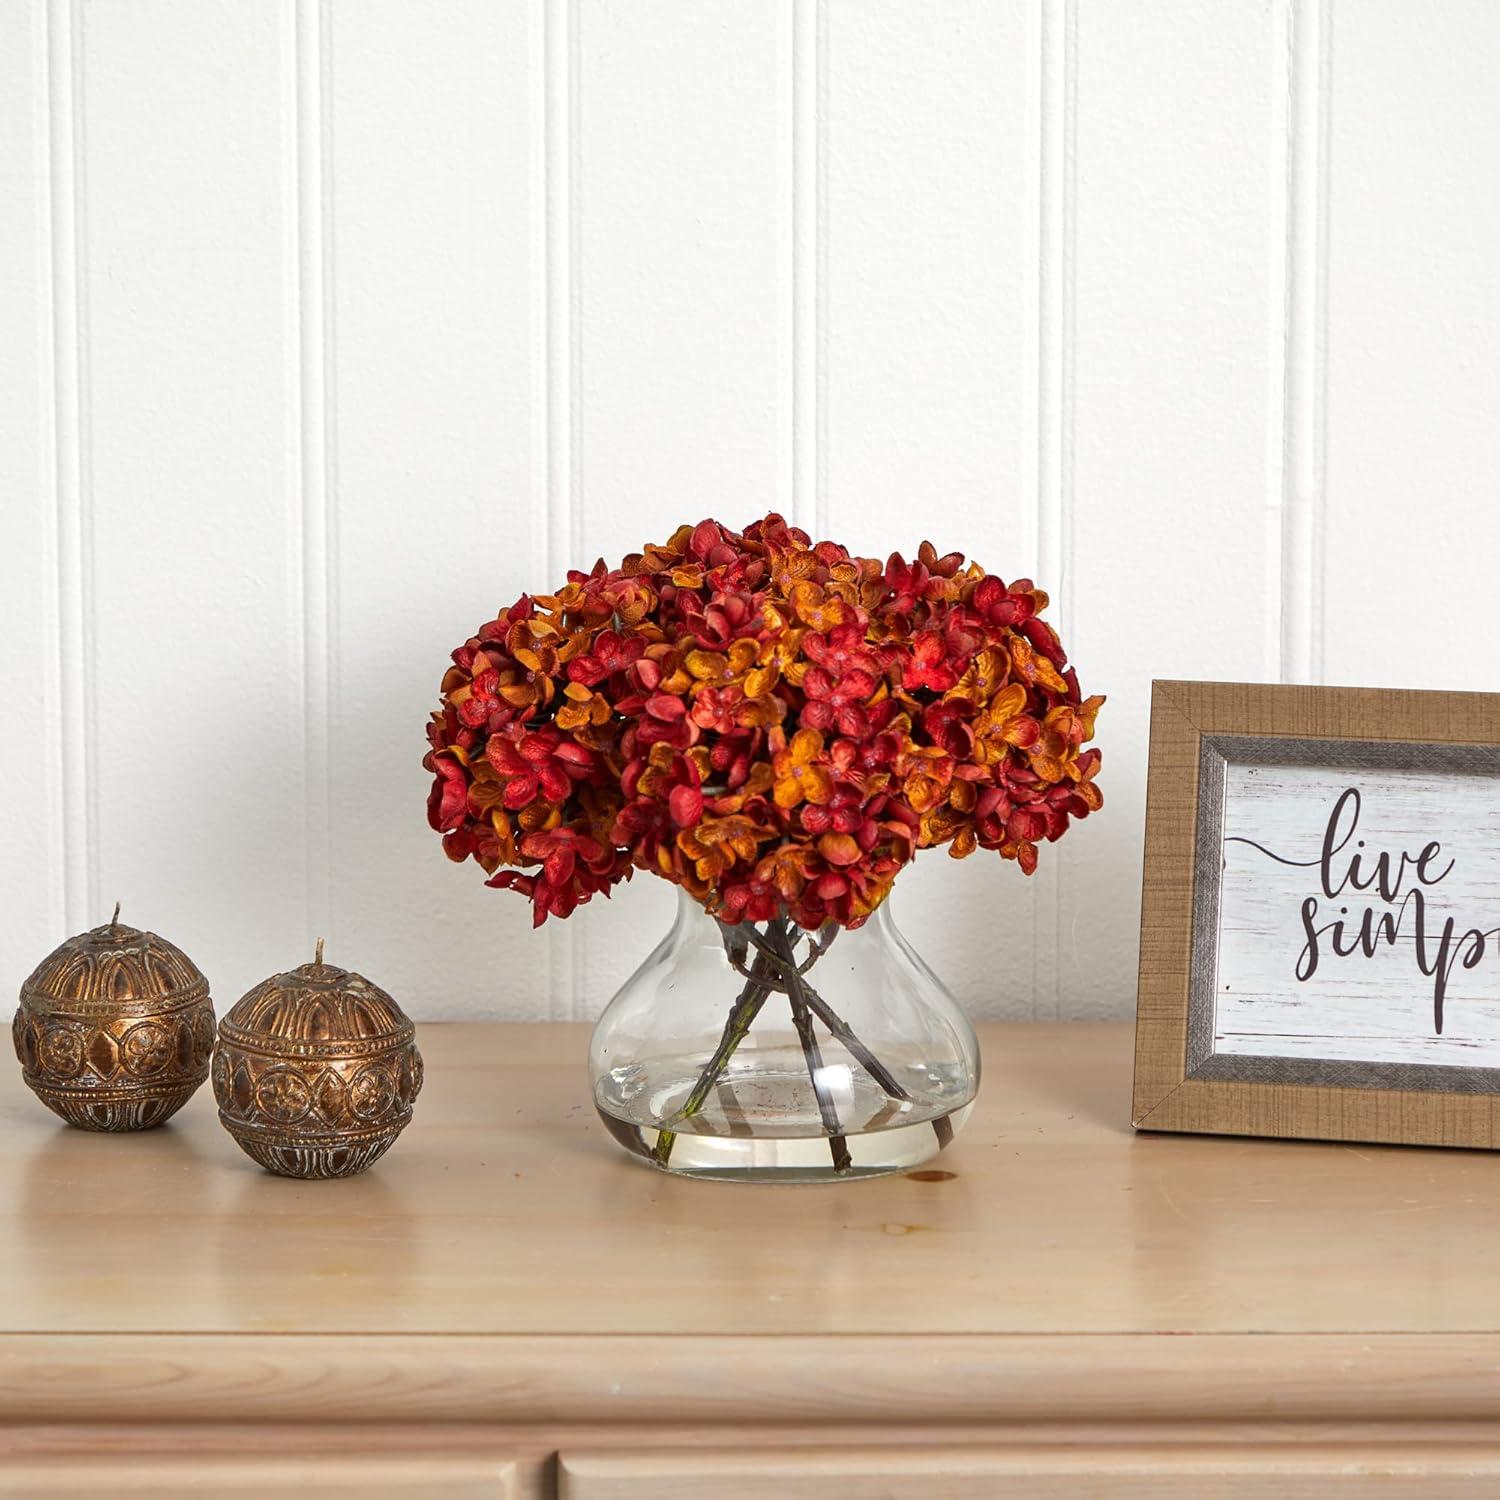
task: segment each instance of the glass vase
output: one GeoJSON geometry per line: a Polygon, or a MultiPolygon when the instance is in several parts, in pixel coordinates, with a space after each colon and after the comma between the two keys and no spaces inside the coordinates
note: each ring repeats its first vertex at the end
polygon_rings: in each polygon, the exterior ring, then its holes
{"type": "Polygon", "coordinates": [[[978,1043],[957,1002],[896,929],[888,900],[859,929],[806,932],[784,917],[760,924],[721,925],[683,891],[671,931],[611,1000],[592,1035],[590,1066],[595,1104],[609,1132],[626,1148],[663,1170],[690,1176],[763,1181],[814,1181],[864,1177],[911,1169],[943,1150],[968,1117],[979,1081],[978,1043]]]}

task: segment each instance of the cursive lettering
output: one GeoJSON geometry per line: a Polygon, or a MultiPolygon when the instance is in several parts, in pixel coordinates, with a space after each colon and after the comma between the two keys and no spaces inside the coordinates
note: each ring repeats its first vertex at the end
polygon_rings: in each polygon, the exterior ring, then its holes
{"type": "Polygon", "coordinates": [[[1356,957],[1373,958],[1382,947],[1391,947],[1409,931],[1420,972],[1432,982],[1434,1032],[1443,1033],[1447,990],[1456,967],[1471,971],[1482,961],[1489,947],[1500,943],[1500,928],[1461,930],[1453,916],[1446,917],[1439,928],[1429,908],[1429,893],[1449,876],[1456,865],[1452,857],[1437,870],[1443,846],[1433,839],[1417,850],[1365,852],[1365,840],[1356,838],[1363,804],[1359,790],[1350,785],[1337,796],[1324,825],[1318,859],[1305,861],[1292,860],[1247,837],[1227,836],[1224,843],[1243,843],[1282,865],[1318,870],[1319,891],[1300,900],[1299,913],[1303,943],[1294,965],[1295,978],[1304,984],[1313,978],[1326,954],[1341,959],[1356,957]],[[1367,904],[1357,913],[1351,913],[1352,895],[1372,893],[1385,905],[1367,904]],[[1325,906],[1342,898],[1350,904],[1338,905],[1337,915],[1326,915],[1325,906]]]}

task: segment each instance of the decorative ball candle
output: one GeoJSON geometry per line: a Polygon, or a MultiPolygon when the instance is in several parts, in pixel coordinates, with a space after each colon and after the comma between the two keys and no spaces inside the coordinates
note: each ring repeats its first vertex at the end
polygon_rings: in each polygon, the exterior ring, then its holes
{"type": "Polygon", "coordinates": [[[41,1101],[70,1124],[93,1131],[122,1132],[154,1127],[181,1108],[207,1077],[216,1028],[207,980],[182,950],[158,935],[119,924],[117,905],[112,922],[67,940],[38,965],[22,987],[12,1030],[25,1081],[41,1101]]]}
{"type": "Polygon", "coordinates": [[[275,1174],[301,1178],[345,1177],[361,1172],[381,1158],[409,1122],[423,1075],[413,1024],[391,996],[361,975],[324,963],[321,939],[313,963],[272,976],[254,987],[223,1017],[213,1060],[213,1085],[224,1127],[251,1159],[275,1174]]]}

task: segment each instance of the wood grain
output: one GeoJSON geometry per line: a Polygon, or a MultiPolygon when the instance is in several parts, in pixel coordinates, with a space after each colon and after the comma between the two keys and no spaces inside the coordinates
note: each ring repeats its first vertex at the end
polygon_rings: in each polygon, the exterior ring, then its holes
{"type": "Polygon", "coordinates": [[[241,1158],[202,1093],[162,1130],[119,1139],[69,1131],[32,1101],[11,1069],[0,1082],[0,1495],[253,1493],[553,1497],[828,1495],[1325,1496],[1354,1486],[1387,1496],[1492,1494],[1500,1472],[1500,1289],[1489,1269],[1500,1226],[1500,1161],[1484,1155],[1132,1134],[1127,1124],[1130,1036],[1124,1024],[982,1026],[988,1073],[973,1120],[934,1172],[817,1190],[679,1182],[634,1163],[605,1138],[587,1102],[583,1026],[424,1026],[429,1081],[410,1130],[374,1171],[346,1182],[302,1183],[268,1177],[241,1158]]]}
{"type": "Polygon", "coordinates": [[[1500,1333],[1440,1335],[1034,1335],[843,1337],[739,1336],[729,1340],[698,1335],[591,1337],[178,1336],[0,1337],[0,1393],[7,1423],[26,1425],[97,1423],[353,1423],[563,1425],[735,1427],[858,1424],[977,1427],[1022,1424],[1133,1424],[1164,1419],[1194,1423],[1494,1422],[1500,1419],[1500,1333]]]}
{"type": "Polygon", "coordinates": [[[998,1430],[981,1440],[943,1428],[821,1432],[796,1428],[615,1431],[602,1427],[519,1432],[490,1426],[364,1429],[176,1427],[115,1432],[56,1429],[19,1445],[0,1427],[0,1495],[33,1497],[89,1493],[236,1496],[275,1493],[290,1500],[357,1494],[399,1500],[659,1500],[706,1495],[733,1500],[878,1494],[893,1500],[939,1500],[976,1495],[1188,1500],[1203,1496],[1306,1498],[1357,1493],[1426,1500],[1491,1495],[1500,1472],[1500,1446],[1482,1432],[1437,1427],[1393,1430],[1203,1429],[1154,1422],[1135,1431],[998,1430]]]}
{"type": "Polygon", "coordinates": [[[1119,1447],[1065,1448],[838,1450],[815,1453],[756,1448],[714,1453],[562,1454],[559,1500],[694,1500],[708,1494],[719,1500],[758,1500],[772,1492],[782,1500],[826,1500],[829,1495],[878,1494],[884,1500],[968,1500],[977,1494],[1009,1500],[1077,1500],[1079,1496],[1107,1496],[1111,1500],[1200,1500],[1206,1496],[1233,1495],[1238,1500],[1313,1500],[1356,1493],[1396,1500],[1431,1500],[1435,1496],[1489,1496],[1500,1481],[1500,1451],[1492,1446],[1439,1449],[1385,1445],[1318,1446],[1269,1444],[1254,1448],[1172,1448],[1155,1442],[1119,1447]]]}
{"type": "Polygon", "coordinates": [[[144,1460],[130,1456],[102,1458],[54,1457],[8,1464],[0,1477],[0,1496],[33,1497],[96,1495],[211,1497],[262,1497],[274,1494],[278,1500],[330,1500],[342,1496],[368,1497],[372,1500],[509,1500],[521,1494],[516,1466],[508,1461],[456,1460],[439,1453],[372,1458],[355,1453],[290,1459],[249,1456],[195,1455],[144,1460]]]}
{"type": "Polygon", "coordinates": [[[1130,1029],[1109,1023],[982,1026],[987,1074],[973,1120],[929,1178],[905,1177],[810,1190],[681,1182],[635,1164],[606,1139],[588,1104],[582,1026],[427,1026],[420,1032],[430,1077],[412,1126],[378,1168],[349,1182],[295,1183],[264,1175],[237,1153],[203,1093],[164,1129],[124,1140],[68,1131],[26,1094],[14,1069],[0,1077],[0,1405],[4,1422],[417,1422],[687,1424],[1134,1422],[1168,1411],[1181,1420],[1500,1420],[1500,1285],[1489,1271],[1500,1230],[1500,1160],[1478,1154],[1133,1135],[1127,1127],[1130,1029]]]}
{"type": "Polygon", "coordinates": [[[1186,1076],[1186,1042],[1193,922],[1194,846],[1197,822],[1199,744],[1204,735],[1253,735],[1314,740],[1342,739],[1461,745],[1500,745],[1500,695],[1487,694],[1218,683],[1158,682],[1153,685],[1152,745],[1145,847],[1133,1123],[1156,1130],[1477,1147],[1500,1146],[1500,1105],[1494,1095],[1221,1080],[1186,1076]]]}

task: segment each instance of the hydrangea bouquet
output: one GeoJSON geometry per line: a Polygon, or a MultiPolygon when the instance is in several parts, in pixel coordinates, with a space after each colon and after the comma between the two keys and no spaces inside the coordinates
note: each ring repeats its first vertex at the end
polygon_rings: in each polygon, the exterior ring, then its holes
{"type": "MultiPolygon", "coordinates": [[[[571,572],[557,592],[521,596],[454,651],[428,731],[429,819],[453,861],[476,860],[494,887],[516,890],[531,902],[536,923],[570,913],[641,869],[677,884],[718,921],[730,960],[747,981],[723,1034],[729,1053],[770,992],[787,993],[800,1035],[813,1014],[837,1037],[848,1028],[819,1001],[806,972],[838,930],[859,928],[883,903],[897,874],[920,849],[942,846],[958,859],[984,849],[1033,872],[1040,847],[1101,806],[1098,748],[1087,748],[1102,698],[1083,696],[1056,632],[1041,618],[1048,597],[1025,578],[1009,583],[924,542],[914,558],[865,559],[830,541],[817,542],[773,513],[738,532],[707,519],[610,567],[571,572]],[[813,957],[796,959],[795,942],[806,939],[813,957]]],[[[700,1079],[706,1093],[728,1058],[716,1053],[700,1079]]]]}

